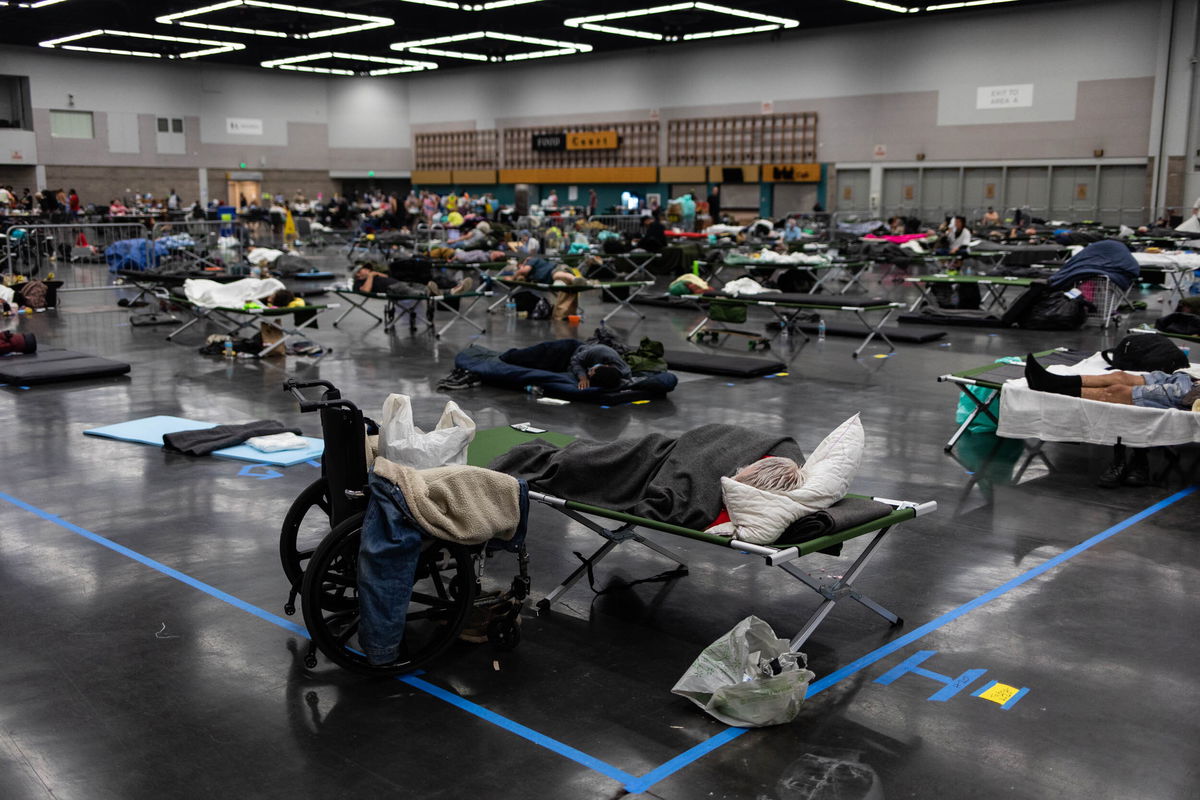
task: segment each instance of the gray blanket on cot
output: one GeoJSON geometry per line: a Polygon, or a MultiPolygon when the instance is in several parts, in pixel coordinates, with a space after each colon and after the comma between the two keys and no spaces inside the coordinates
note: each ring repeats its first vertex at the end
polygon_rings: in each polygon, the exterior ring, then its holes
{"type": "Polygon", "coordinates": [[[733,475],[738,469],[768,455],[788,457],[801,464],[805,461],[802,450],[792,438],[727,424],[709,424],[675,438],[653,433],[639,440],[597,442],[581,439],[561,448],[539,439],[519,445],[494,460],[488,467],[527,480],[532,489],[565,498],[676,525],[703,530],[715,520],[722,508],[720,477],[733,475]]]}
{"type": "MultiPolygon", "coordinates": [[[[848,529],[886,516],[894,510],[892,506],[871,499],[847,497],[825,509],[803,516],[791,524],[774,544],[778,546],[793,544],[801,544],[810,540],[848,529]]],[[[840,543],[819,552],[830,555],[840,555],[841,545],[840,543]]]]}
{"type": "Polygon", "coordinates": [[[253,437],[289,432],[300,434],[299,428],[285,426],[282,422],[274,420],[259,420],[249,423],[217,426],[212,428],[182,431],[163,435],[164,449],[196,456],[207,455],[217,450],[238,445],[253,437]]]}

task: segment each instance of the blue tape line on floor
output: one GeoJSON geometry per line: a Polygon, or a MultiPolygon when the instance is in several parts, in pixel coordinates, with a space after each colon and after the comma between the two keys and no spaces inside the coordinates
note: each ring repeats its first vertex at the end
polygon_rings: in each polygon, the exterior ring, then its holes
{"type": "MultiPolygon", "coordinates": [[[[807,694],[810,698],[901,648],[1049,570],[1097,544],[1197,491],[1197,486],[1192,486],[1180,491],[1031,569],[1004,584],[928,623],[810,684],[807,694]]],[[[749,730],[730,728],[677,756],[626,787],[630,791],[645,791],[658,782],[749,730]],[[652,774],[655,780],[648,781],[652,774]]]]}
{"type": "MultiPolygon", "coordinates": [[[[0,491],[0,498],[21,509],[31,513],[82,537],[138,562],[272,624],[308,639],[309,635],[305,627],[266,611],[111,540],[0,491]]],[[[635,776],[596,758],[452,693],[418,677],[422,672],[398,677],[403,682],[525,739],[619,782],[627,784],[638,780],[635,776]]]]}
{"type": "MultiPolygon", "coordinates": [[[[410,674],[399,679],[416,688],[615,780],[624,781],[624,788],[631,793],[643,792],[678,771],[750,730],[730,727],[678,755],[639,778],[478,705],[410,674]]],[[[810,685],[807,696],[813,696],[914,641],[1044,573],[1088,549],[1197,491],[1197,486],[1192,486],[1178,492],[1033,568],[1000,586],[841,668],[810,685]]],[[[268,612],[50,513],[0,492],[1,499],[114,551],[146,565],[259,618],[308,638],[307,632],[303,627],[268,612]]]]}
{"type": "Polygon", "coordinates": [[[307,636],[307,632],[304,627],[255,606],[164,564],[141,554],[127,547],[4,493],[0,491],[0,498],[15,506],[38,516],[80,536],[151,568],[224,602],[287,630],[307,636]]]}

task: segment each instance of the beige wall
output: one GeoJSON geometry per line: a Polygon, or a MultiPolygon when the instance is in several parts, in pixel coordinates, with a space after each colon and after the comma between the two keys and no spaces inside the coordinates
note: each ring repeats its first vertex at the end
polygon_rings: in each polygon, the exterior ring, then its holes
{"type": "Polygon", "coordinates": [[[152,192],[155,197],[165,199],[173,187],[184,202],[189,204],[198,198],[198,170],[190,168],[155,168],[100,166],[48,165],[46,169],[47,186],[51,188],[76,189],[83,204],[107,205],[114,197],[130,198],[134,193],[152,192]]]}

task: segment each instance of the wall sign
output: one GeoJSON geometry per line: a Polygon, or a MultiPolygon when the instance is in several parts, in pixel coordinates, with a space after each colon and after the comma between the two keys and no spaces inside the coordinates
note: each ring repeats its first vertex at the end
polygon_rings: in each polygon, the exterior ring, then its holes
{"type": "Polygon", "coordinates": [[[254,135],[259,136],[263,135],[263,120],[251,118],[226,118],[226,129],[228,134],[249,135],[254,135]]]}
{"type": "Polygon", "coordinates": [[[592,150],[610,150],[619,148],[619,136],[617,131],[586,131],[582,132],[555,132],[534,134],[532,138],[532,147],[535,152],[550,152],[592,150]]]}
{"type": "Polygon", "coordinates": [[[614,130],[609,131],[573,132],[566,134],[566,150],[610,150],[619,148],[619,134],[614,130]]]}
{"type": "Polygon", "coordinates": [[[1032,107],[1034,84],[1021,84],[1017,85],[978,87],[977,92],[977,108],[982,110],[991,109],[1023,107],[1032,107]]]}
{"type": "Polygon", "coordinates": [[[532,138],[532,149],[536,152],[557,152],[566,150],[566,133],[547,133],[545,134],[534,134],[532,138]]]}
{"type": "Polygon", "coordinates": [[[798,163],[796,164],[770,164],[762,166],[762,180],[770,182],[820,182],[820,164],[798,163]]]}
{"type": "Polygon", "coordinates": [[[878,144],[874,146],[873,153],[874,158],[882,158],[886,157],[887,153],[887,146],[882,144],[878,144]]]}

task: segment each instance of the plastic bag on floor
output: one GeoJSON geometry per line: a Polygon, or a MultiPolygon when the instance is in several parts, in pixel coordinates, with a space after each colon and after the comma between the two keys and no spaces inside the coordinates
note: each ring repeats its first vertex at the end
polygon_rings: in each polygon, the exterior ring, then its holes
{"type": "Polygon", "coordinates": [[[760,727],[790,722],[797,716],[809,683],[816,675],[805,668],[805,654],[789,652],[789,642],[778,638],[768,624],[755,616],[749,616],[704,650],[673,688],[672,692],[689,699],[721,722],[738,727],[760,727]]]}
{"type": "Polygon", "coordinates": [[[467,464],[467,448],[475,436],[476,424],[453,400],[447,403],[433,431],[427,433],[414,425],[411,400],[407,395],[391,394],[384,401],[380,434],[380,455],[389,460],[417,469],[427,469],[452,464],[467,464]]]}

